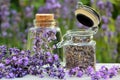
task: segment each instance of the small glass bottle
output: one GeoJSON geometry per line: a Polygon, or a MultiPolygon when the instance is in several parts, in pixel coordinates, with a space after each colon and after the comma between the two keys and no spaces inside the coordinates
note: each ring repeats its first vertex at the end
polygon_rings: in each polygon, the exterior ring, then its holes
{"type": "Polygon", "coordinates": [[[33,53],[38,53],[43,54],[47,52],[55,53],[61,56],[59,57],[62,58],[61,53],[62,55],[61,50],[62,49],[58,49],[57,50],[56,45],[61,39],[61,35],[60,28],[56,26],[56,22],[54,18],[54,14],[36,14],[36,17],[34,21],[34,27],[29,29],[28,34],[28,38],[27,49],[31,51],[33,53]]]}

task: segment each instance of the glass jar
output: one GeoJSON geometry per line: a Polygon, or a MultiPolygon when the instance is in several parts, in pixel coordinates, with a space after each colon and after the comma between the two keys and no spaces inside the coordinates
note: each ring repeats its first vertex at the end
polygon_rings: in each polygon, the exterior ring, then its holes
{"type": "Polygon", "coordinates": [[[32,53],[36,53],[43,54],[47,52],[58,54],[62,60],[62,54],[61,50],[62,51],[61,49],[57,49],[56,46],[56,45],[60,40],[61,42],[61,33],[60,28],[56,26],[56,23],[54,19],[54,15],[52,14],[36,14],[36,19],[34,21],[34,25],[35,27],[29,29],[28,34],[27,49],[31,51],[32,53]]]}
{"type": "Polygon", "coordinates": [[[96,58],[95,51],[95,47],[96,43],[93,39],[93,35],[98,31],[98,26],[100,22],[101,19],[99,14],[94,10],[91,8],[87,6],[82,4],[83,3],[78,2],[77,9],[75,11],[75,15],[77,20],[82,24],[87,27],[87,28],[76,30],[78,31],[74,30],[68,31],[67,32],[63,37],[63,40],[57,44],[57,47],[65,47],[63,48],[64,50],[64,59],[66,68],[70,69],[75,67],[79,67],[83,69],[85,69],[90,66],[94,68],[95,69],[96,58]]]}
{"type": "Polygon", "coordinates": [[[57,44],[58,49],[59,48],[64,47],[63,50],[64,48],[64,61],[66,65],[64,66],[69,69],[76,67],[79,67],[83,69],[85,69],[89,66],[93,66],[91,67],[95,68],[96,57],[95,54],[95,47],[96,43],[93,39],[93,35],[97,32],[97,28],[96,30],[90,29],[82,29],[78,31],[77,30],[73,30],[67,31],[67,33],[63,36],[63,40],[57,44]]]}

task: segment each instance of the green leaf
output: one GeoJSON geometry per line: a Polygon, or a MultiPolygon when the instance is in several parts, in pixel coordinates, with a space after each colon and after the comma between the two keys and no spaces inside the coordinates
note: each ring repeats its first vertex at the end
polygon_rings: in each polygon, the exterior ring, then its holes
{"type": "Polygon", "coordinates": [[[115,21],[112,19],[110,19],[109,29],[113,32],[115,32],[115,21]]]}
{"type": "Polygon", "coordinates": [[[110,2],[116,5],[120,5],[120,0],[110,0],[110,2]]]}
{"type": "Polygon", "coordinates": [[[78,0],[84,4],[89,4],[90,2],[90,0],[78,0]]]}
{"type": "Polygon", "coordinates": [[[38,1],[33,1],[32,5],[33,3],[36,8],[37,8],[43,5],[44,5],[45,1],[43,0],[36,0],[38,1]]]}

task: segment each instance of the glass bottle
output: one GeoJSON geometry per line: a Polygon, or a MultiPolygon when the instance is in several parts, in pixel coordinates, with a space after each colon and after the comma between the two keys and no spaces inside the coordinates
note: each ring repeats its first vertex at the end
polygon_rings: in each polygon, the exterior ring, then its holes
{"type": "Polygon", "coordinates": [[[95,47],[96,43],[93,39],[93,35],[97,33],[98,29],[98,24],[99,24],[101,19],[99,14],[96,11],[89,7],[81,4],[82,3],[78,3],[77,9],[75,11],[75,15],[77,20],[82,24],[87,27],[89,28],[87,28],[76,30],[71,30],[67,31],[67,32],[63,37],[62,41],[57,44],[58,49],[59,48],[63,47],[64,51],[64,57],[65,67],[69,69],[76,67],[81,67],[79,68],[85,69],[90,66],[94,68],[95,69],[96,58],[95,49],[96,51],[95,47]]]}
{"type": "Polygon", "coordinates": [[[60,28],[56,26],[56,22],[54,18],[54,15],[52,14],[36,14],[36,17],[34,21],[34,27],[29,29],[28,34],[28,38],[27,49],[31,51],[32,53],[36,53],[43,54],[47,52],[54,53],[60,55],[60,58],[62,58],[62,54],[61,56],[62,52],[61,51],[63,50],[59,49],[58,48],[57,50],[56,45],[61,39],[61,35],[60,28]]]}

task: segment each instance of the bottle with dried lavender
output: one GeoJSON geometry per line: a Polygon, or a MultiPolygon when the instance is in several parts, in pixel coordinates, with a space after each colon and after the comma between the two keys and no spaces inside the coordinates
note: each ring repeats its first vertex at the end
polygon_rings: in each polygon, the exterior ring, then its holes
{"type": "Polygon", "coordinates": [[[45,54],[43,53],[49,52],[53,53],[60,54],[60,58],[62,58],[62,54],[61,56],[62,52],[61,52],[62,50],[61,49],[57,49],[56,47],[56,43],[58,43],[61,39],[61,35],[60,28],[56,26],[56,22],[54,18],[54,14],[36,14],[35,20],[34,21],[34,25],[35,27],[29,29],[28,35],[28,39],[27,48],[29,50],[31,50],[31,52],[42,54],[45,54]]]}
{"type": "Polygon", "coordinates": [[[69,68],[79,67],[83,69],[85,69],[90,66],[93,66],[91,67],[95,68],[96,57],[95,56],[95,47],[96,43],[93,39],[93,35],[98,31],[98,27],[97,27],[100,22],[100,16],[96,11],[89,7],[84,5],[81,4],[83,3],[78,3],[77,8],[75,11],[75,15],[77,20],[82,24],[88,28],[86,28],[77,30],[76,32],[75,30],[67,31],[67,33],[63,36],[63,40],[56,45],[59,47],[65,47],[63,48],[64,50],[64,60],[66,64],[66,68],[71,69],[69,68]]]}

